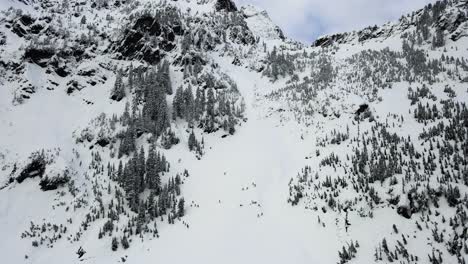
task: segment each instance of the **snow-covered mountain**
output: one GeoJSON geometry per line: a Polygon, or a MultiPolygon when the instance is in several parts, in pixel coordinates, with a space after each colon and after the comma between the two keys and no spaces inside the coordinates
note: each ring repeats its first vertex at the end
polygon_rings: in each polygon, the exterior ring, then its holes
{"type": "Polygon", "coordinates": [[[468,108],[468,2],[464,0],[440,1],[379,27],[321,37],[310,46],[288,39],[264,11],[252,6],[238,7],[230,0],[99,0],[34,0],[3,3],[0,18],[0,174],[0,252],[5,263],[142,263],[157,262],[190,263],[465,263],[468,259],[468,108]]]}

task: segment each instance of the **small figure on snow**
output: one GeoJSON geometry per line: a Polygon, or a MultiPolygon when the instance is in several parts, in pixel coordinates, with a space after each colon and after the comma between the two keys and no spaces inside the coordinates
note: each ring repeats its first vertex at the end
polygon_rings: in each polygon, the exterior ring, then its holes
{"type": "Polygon", "coordinates": [[[83,257],[86,253],[86,252],[80,245],[80,247],[76,253],[78,255],[78,259],[79,258],[83,257]]]}

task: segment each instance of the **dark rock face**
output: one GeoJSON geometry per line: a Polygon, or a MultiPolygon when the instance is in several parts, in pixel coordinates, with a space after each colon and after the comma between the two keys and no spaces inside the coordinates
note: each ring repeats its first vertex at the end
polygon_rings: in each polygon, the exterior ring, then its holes
{"type": "Polygon", "coordinates": [[[45,28],[42,25],[38,24],[34,25],[30,27],[30,32],[33,34],[38,34],[45,28]]]}
{"type": "Polygon", "coordinates": [[[28,34],[29,30],[29,26],[34,23],[35,20],[31,17],[28,15],[24,15],[20,17],[16,21],[12,21],[11,24],[11,31],[20,37],[22,37],[28,34]]]}
{"type": "Polygon", "coordinates": [[[28,15],[23,15],[18,18],[14,20],[8,22],[7,26],[10,28],[13,33],[20,37],[23,37],[27,35],[36,35],[42,33],[42,32],[47,30],[43,24],[44,23],[46,24],[50,22],[51,19],[48,17],[43,17],[38,19],[32,17],[28,15]]]}
{"type": "Polygon", "coordinates": [[[446,18],[448,17],[442,17],[437,23],[437,28],[443,31],[448,31],[446,32],[452,33],[456,30],[457,30],[459,26],[463,23],[468,20],[468,16],[462,13],[458,13],[452,17],[446,18]]]}
{"type": "Polygon", "coordinates": [[[92,68],[90,69],[83,69],[79,70],[78,75],[87,77],[91,77],[95,76],[96,73],[96,69],[92,68]]]}
{"type": "MultiPolygon", "coordinates": [[[[113,93],[110,98],[112,100],[117,101],[115,102],[120,102],[125,96],[125,94],[123,94],[113,93]]],[[[100,145],[102,144],[97,143],[100,145]]]]}
{"type": "Polygon", "coordinates": [[[28,178],[41,177],[43,176],[46,168],[46,162],[42,156],[39,156],[35,158],[27,165],[16,179],[17,183],[22,183],[24,180],[28,178]]]}
{"type": "Polygon", "coordinates": [[[372,27],[369,27],[365,29],[358,32],[358,41],[361,42],[371,39],[376,38],[382,35],[383,33],[383,31],[379,30],[380,29],[376,26],[372,27]]]}
{"type": "Polygon", "coordinates": [[[72,94],[73,92],[82,90],[85,87],[76,80],[70,80],[67,84],[67,94],[72,94]]]}
{"type": "Polygon", "coordinates": [[[230,37],[230,39],[234,42],[245,45],[251,45],[255,43],[255,38],[253,34],[247,26],[248,25],[241,25],[243,26],[238,26],[231,28],[230,37]]]}
{"type": "Polygon", "coordinates": [[[34,2],[34,0],[17,0],[20,2],[26,4],[24,5],[28,5],[34,2]]]}
{"type": "Polygon", "coordinates": [[[361,104],[363,105],[360,105],[358,110],[354,113],[357,115],[359,115],[366,112],[369,108],[369,105],[365,104],[361,104]]]}
{"type": "Polygon", "coordinates": [[[27,33],[26,29],[22,26],[19,24],[14,24],[11,29],[13,33],[14,33],[20,37],[22,37],[26,35],[27,33]]]}
{"type": "Polygon", "coordinates": [[[47,66],[47,64],[49,60],[55,53],[55,51],[51,49],[45,48],[34,48],[30,47],[25,51],[24,55],[24,59],[31,62],[43,67],[47,66]]]}
{"type": "Polygon", "coordinates": [[[345,38],[346,34],[335,34],[333,35],[325,36],[317,39],[313,44],[314,47],[326,47],[330,46],[334,43],[341,43],[344,38],[345,38]]]}
{"type": "Polygon", "coordinates": [[[223,10],[229,12],[234,12],[238,10],[235,4],[230,0],[217,0],[215,7],[216,11],[221,11],[223,10]]]}
{"type": "Polygon", "coordinates": [[[69,182],[69,178],[66,174],[64,175],[51,178],[47,177],[42,178],[39,184],[41,189],[41,190],[46,191],[55,190],[67,183],[69,182]]]}
{"type": "MultiPolygon", "coordinates": [[[[314,47],[329,47],[335,43],[340,44],[346,43],[349,38],[355,35],[348,33],[337,33],[339,34],[328,35],[317,39],[313,44],[314,47]]],[[[361,42],[375,38],[380,37],[386,33],[377,26],[372,27],[368,27],[364,29],[357,32],[356,36],[359,42],[361,42]]]]}
{"type": "Polygon", "coordinates": [[[31,16],[27,15],[22,15],[24,16],[21,16],[19,20],[23,25],[27,26],[31,25],[35,21],[31,16]]]}
{"type": "Polygon", "coordinates": [[[458,31],[453,33],[450,37],[451,40],[453,41],[457,41],[463,37],[468,36],[468,30],[460,30],[458,31]]]}
{"type": "Polygon", "coordinates": [[[411,209],[407,206],[401,206],[397,208],[397,213],[402,216],[408,219],[410,219],[412,215],[412,213],[411,209]]]}
{"type": "Polygon", "coordinates": [[[180,21],[164,21],[160,18],[147,15],[138,18],[130,29],[125,30],[122,40],[117,42],[115,46],[112,49],[120,53],[122,57],[134,59],[140,59],[152,64],[157,64],[162,60],[166,52],[173,50],[176,46],[176,35],[182,35],[184,32],[180,21]]]}
{"type": "Polygon", "coordinates": [[[84,58],[88,58],[87,57],[83,50],[73,49],[62,50],[58,51],[51,47],[40,47],[42,46],[34,47],[31,46],[27,48],[23,56],[24,60],[29,62],[34,63],[44,68],[49,66],[51,71],[53,71],[61,77],[65,77],[69,75],[71,71],[67,67],[70,58],[72,58],[76,61],[80,61],[84,58]]]}
{"type": "Polygon", "coordinates": [[[136,131],[136,138],[140,138],[143,134],[147,132],[148,131],[143,130],[145,129],[137,128],[136,131]]]}
{"type": "Polygon", "coordinates": [[[110,144],[110,142],[108,138],[101,138],[97,140],[96,144],[102,147],[105,147],[110,144]]]}
{"type": "Polygon", "coordinates": [[[277,26],[275,29],[275,30],[278,34],[279,38],[282,40],[286,40],[286,38],[283,32],[280,27],[277,26]]]}
{"type": "Polygon", "coordinates": [[[157,36],[161,35],[162,31],[161,28],[161,24],[154,18],[150,16],[145,16],[140,18],[135,22],[135,23],[132,29],[138,32],[146,32],[150,35],[153,36],[157,36]]]}
{"type": "MultiPolygon", "coordinates": [[[[67,77],[71,72],[67,67],[70,58],[77,62],[81,61],[84,58],[89,55],[84,53],[85,47],[90,43],[82,43],[63,49],[58,49],[54,46],[41,43],[41,41],[35,41],[35,36],[39,35],[44,36],[49,39],[54,39],[64,37],[55,27],[49,26],[53,17],[45,16],[36,17],[24,14],[4,21],[5,27],[11,30],[11,32],[20,37],[31,40],[30,45],[27,46],[23,55],[23,60],[32,63],[39,65],[40,67],[47,68],[47,73],[54,72],[61,77],[67,77]]],[[[5,39],[1,37],[4,34],[0,34],[0,41],[0,45],[5,42],[5,39]]]]}
{"type": "Polygon", "coordinates": [[[22,183],[25,179],[38,177],[41,178],[39,185],[43,191],[54,190],[61,186],[69,181],[70,177],[68,175],[68,169],[61,175],[57,175],[53,177],[44,176],[47,164],[46,160],[44,155],[35,155],[32,159],[30,163],[26,166],[16,178],[17,183],[22,183]]]}
{"type": "Polygon", "coordinates": [[[55,71],[57,74],[58,75],[61,77],[65,77],[69,75],[69,73],[66,68],[60,67],[58,68],[56,68],[55,71]]]}
{"type": "Polygon", "coordinates": [[[69,75],[71,73],[70,72],[66,65],[67,65],[67,63],[66,59],[63,58],[58,56],[53,56],[48,62],[48,64],[55,73],[61,77],[65,77],[69,75]]]}

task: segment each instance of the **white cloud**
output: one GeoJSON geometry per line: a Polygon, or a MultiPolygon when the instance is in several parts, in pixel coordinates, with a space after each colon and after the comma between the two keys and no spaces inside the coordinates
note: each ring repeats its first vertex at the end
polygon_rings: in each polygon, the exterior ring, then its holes
{"type": "Polygon", "coordinates": [[[414,11],[421,8],[427,4],[436,1],[432,0],[285,0],[234,0],[239,5],[252,4],[268,11],[272,20],[282,28],[289,37],[303,41],[310,42],[320,35],[348,31],[362,28],[371,25],[378,25],[389,21],[398,19],[402,15],[414,11]]]}

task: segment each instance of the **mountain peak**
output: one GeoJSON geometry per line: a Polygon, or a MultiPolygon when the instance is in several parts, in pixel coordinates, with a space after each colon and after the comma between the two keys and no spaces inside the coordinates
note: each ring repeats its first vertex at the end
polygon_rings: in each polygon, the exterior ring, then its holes
{"type": "Polygon", "coordinates": [[[250,29],[255,35],[264,39],[277,39],[284,40],[286,39],[283,32],[279,26],[275,25],[269,16],[266,10],[261,9],[253,5],[248,5],[242,6],[240,12],[243,14],[250,29]]]}

